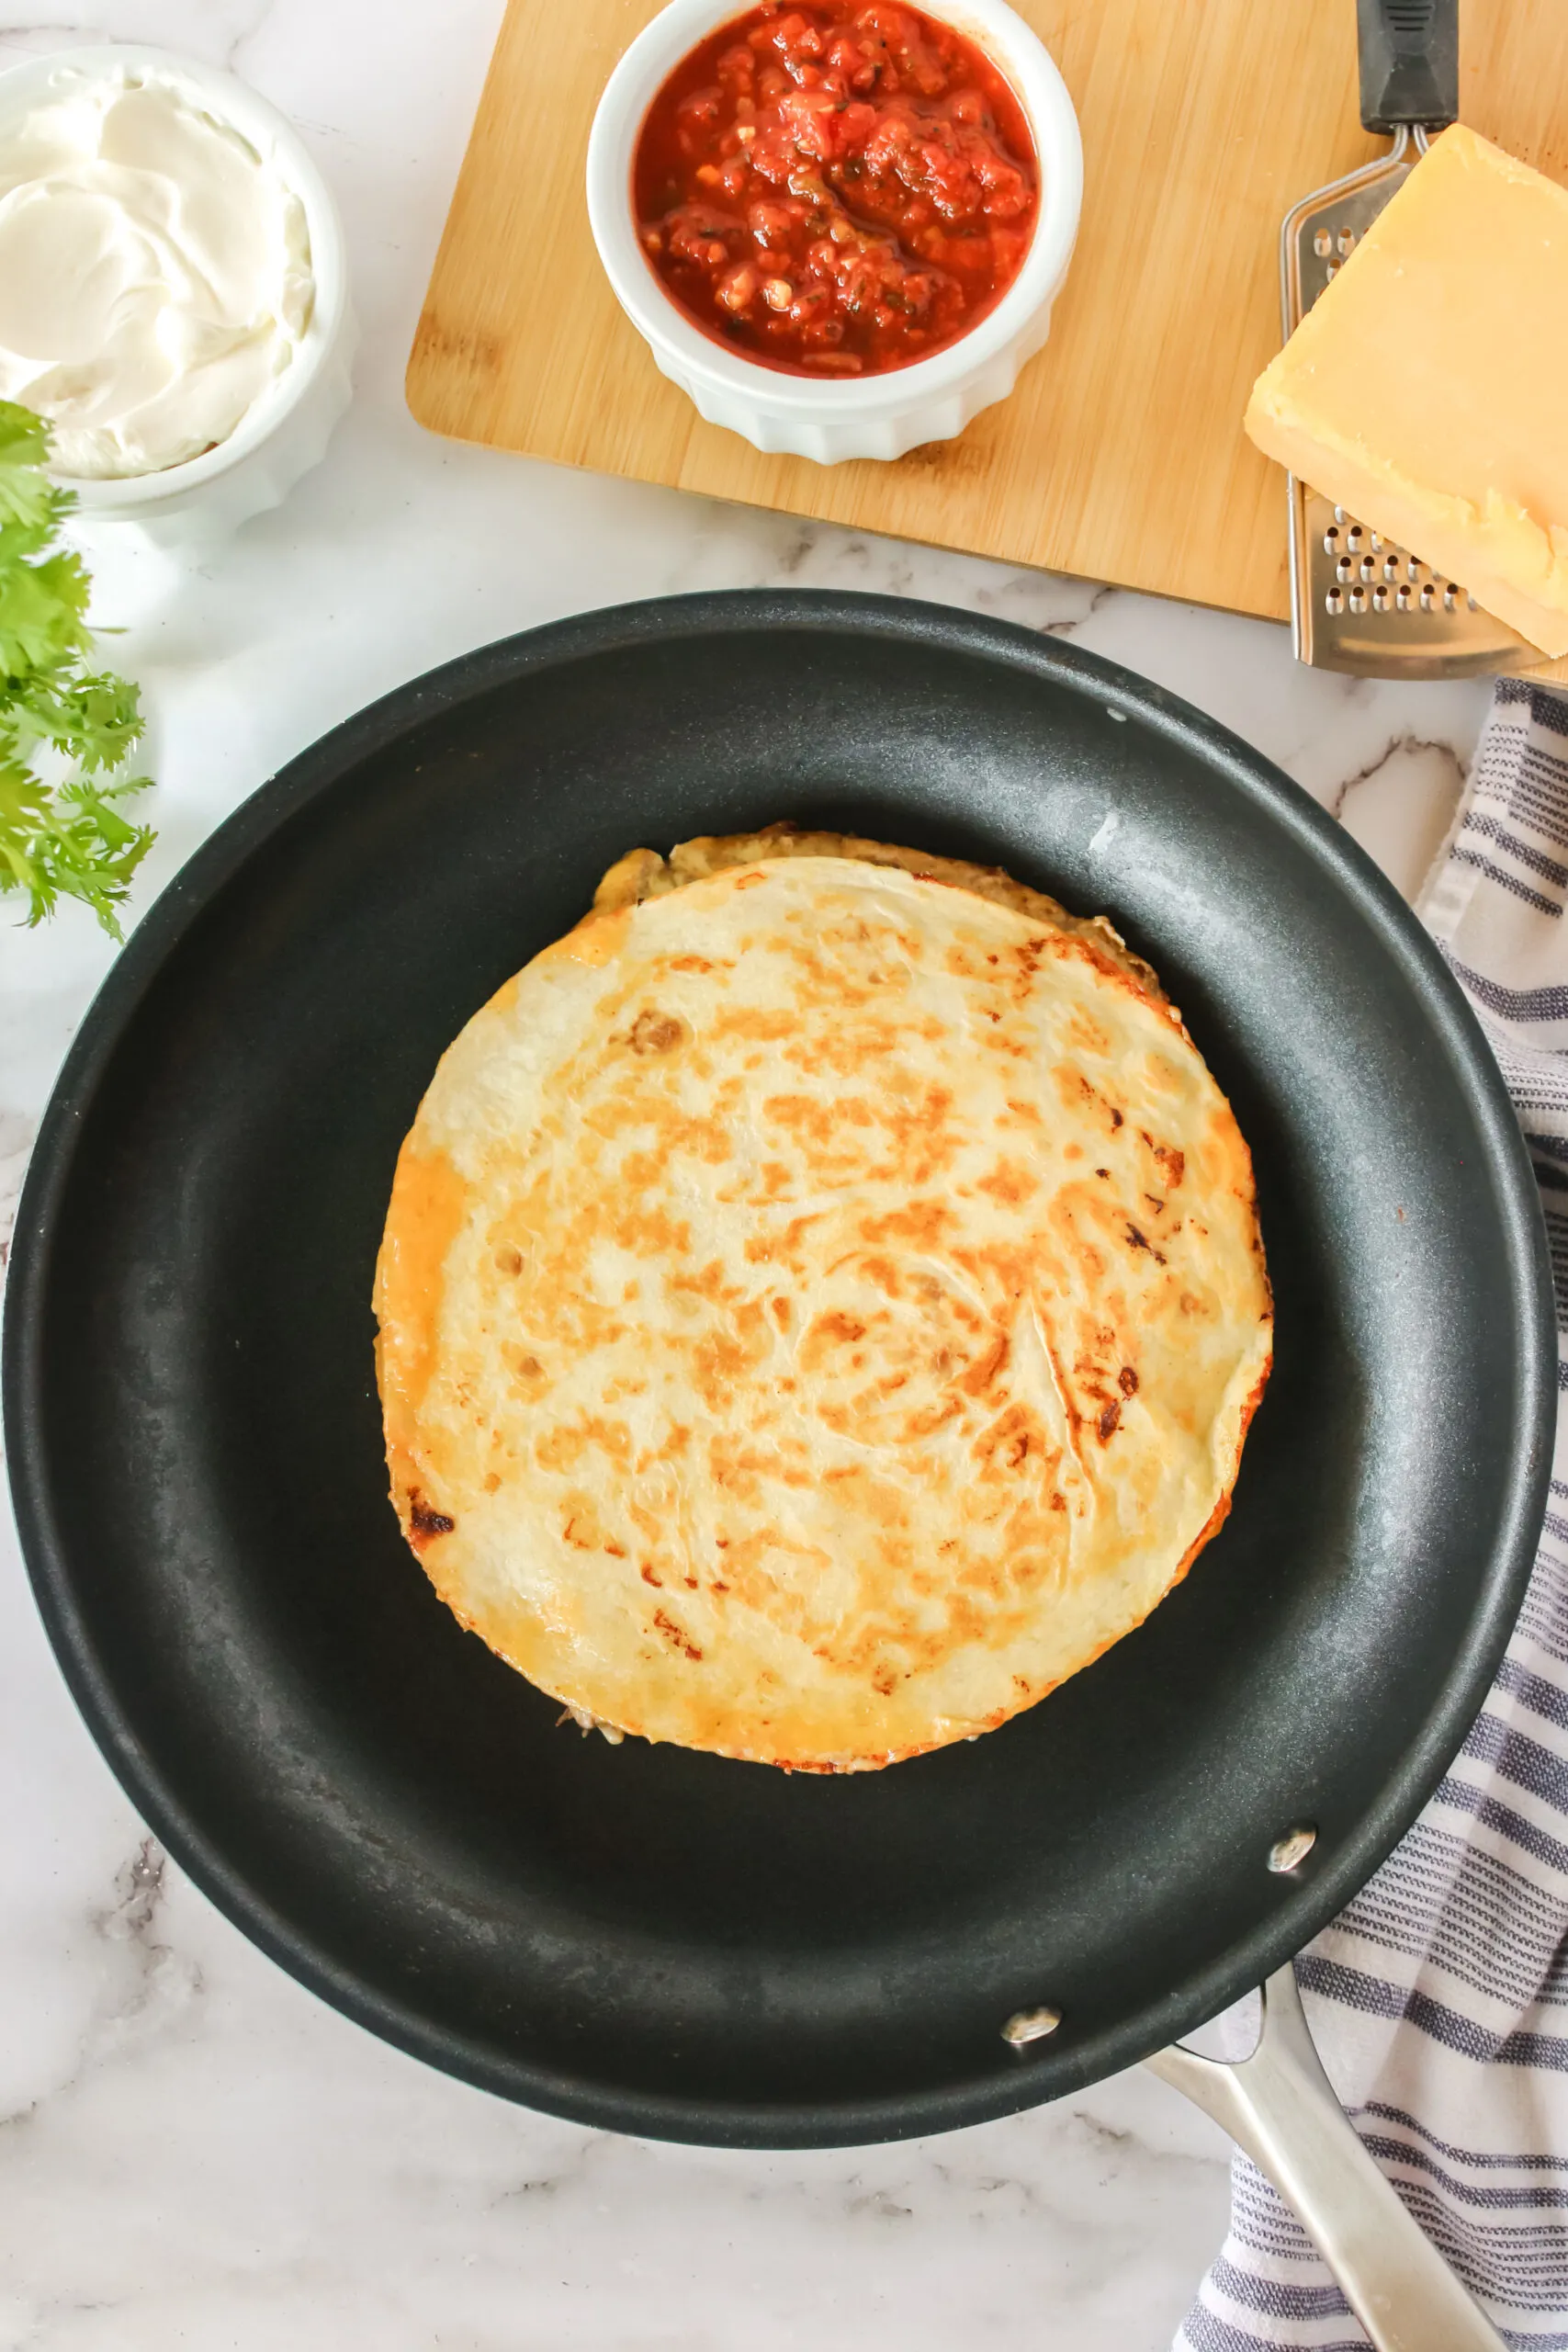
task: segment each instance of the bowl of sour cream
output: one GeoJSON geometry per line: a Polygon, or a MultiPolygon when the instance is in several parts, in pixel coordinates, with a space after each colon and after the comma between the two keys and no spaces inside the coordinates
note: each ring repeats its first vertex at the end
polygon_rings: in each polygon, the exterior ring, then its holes
{"type": "Polygon", "coordinates": [[[277,503],[320,457],[347,401],[354,339],[341,225],[328,187],[290,125],[265,101],[232,77],[154,48],[112,46],[38,58],[0,74],[0,395],[42,413],[53,427],[52,473],[77,496],[73,523],[91,539],[130,524],[161,544],[212,536],[277,503]]]}

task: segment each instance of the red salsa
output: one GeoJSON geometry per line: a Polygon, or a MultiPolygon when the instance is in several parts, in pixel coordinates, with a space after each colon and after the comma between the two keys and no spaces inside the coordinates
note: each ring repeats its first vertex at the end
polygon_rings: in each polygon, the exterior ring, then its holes
{"type": "Polygon", "coordinates": [[[911,6],[830,5],[766,5],[728,25],[694,50],[664,83],[643,121],[634,163],[633,193],[639,234],[651,266],[682,310],[709,335],[750,358],[792,373],[848,379],[908,365],[953,342],[995,305],[1018,273],[1032,236],[1038,204],[1038,164],[1022,106],[978,45],[911,6]]]}

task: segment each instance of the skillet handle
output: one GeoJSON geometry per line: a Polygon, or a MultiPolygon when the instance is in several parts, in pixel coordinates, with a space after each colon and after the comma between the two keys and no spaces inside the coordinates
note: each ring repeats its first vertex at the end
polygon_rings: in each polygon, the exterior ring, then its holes
{"type": "Polygon", "coordinates": [[[1419,2228],[1366,2149],[1340,2107],[1313,2044],[1292,1966],[1270,1976],[1262,1991],[1263,2028],[1254,2054],[1235,2066],[1211,2061],[1177,2045],[1148,2059],[1149,2068],[1218,2120],[1272,2182],[1311,2234],[1378,2352],[1505,2352],[1503,2341],[1419,2228]]]}

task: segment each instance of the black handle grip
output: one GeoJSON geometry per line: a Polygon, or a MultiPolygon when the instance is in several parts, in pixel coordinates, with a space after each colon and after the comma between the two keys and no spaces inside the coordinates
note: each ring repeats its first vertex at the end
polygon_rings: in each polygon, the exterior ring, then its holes
{"type": "Polygon", "coordinates": [[[1358,0],[1361,119],[1366,130],[1386,133],[1403,126],[1440,126],[1454,121],[1458,113],[1459,0],[1358,0]]]}

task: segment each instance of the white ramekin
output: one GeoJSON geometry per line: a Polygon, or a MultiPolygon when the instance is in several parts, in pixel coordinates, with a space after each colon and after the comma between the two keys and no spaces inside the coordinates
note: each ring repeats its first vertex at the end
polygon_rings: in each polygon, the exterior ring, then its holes
{"type": "Polygon", "coordinates": [[[745,0],[671,0],[622,56],[604,91],[591,130],[586,194],[593,238],[613,289],[663,373],[687,393],[705,420],[739,433],[759,449],[834,463],[852,458],[895,459],[915,446],[954,437],[980,411],[1010,394],[1020,369],[1047,339],[1053,304],[1065,278],[1077,234],[1082,198],[1082,149],[1076,110],[1058,70],[1038,38],[1004,0],[918,0],[922,9],[983,46],[1006,76],[1029,119],[1040,164],[1041,202],[1034,235],[1018,277],[1003,298],[971,331],[929,358],[858,381],[815,380],[765,367],[724,347],[695,326],[669,297],[641,247],[633,211],[632,172],[636,143],[649,107],[671,69],[708,34],[746,13],[745,0]]]}
{"type": "Polygon", "coordinates": [[[278,173],[302,203],[309,232],[315,292],[311,318],[293,358],[226,440],[196,458],[150,474],[110,480],[57,477],[77,497],[67,535],[90,548],[115,548],[128,540],[165,548],[223,537],[252,515],[276,505],[323,455],[331,434],[350,401],[350,368],[358,334],[349,298],[343,231],[331,191],[294,130],[278,111],[239,80],[176,53],[148,46],[126,44],[74,50],[39,57],[0,73],[0,120],[12,119],[73,87],[107,75],[142,74],[176,83],[203,109],[239,132],[278,173]]]}

